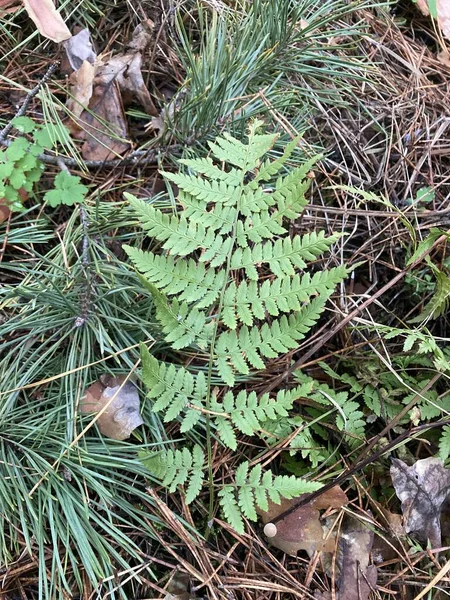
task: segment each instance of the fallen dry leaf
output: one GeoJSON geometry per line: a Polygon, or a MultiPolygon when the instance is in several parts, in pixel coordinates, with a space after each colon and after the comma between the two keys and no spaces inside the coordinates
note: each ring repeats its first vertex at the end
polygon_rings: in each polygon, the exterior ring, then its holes
{"type": "Polygon", "coordinates": [[[10,214],[11,214],[11,210],[9,208],[6,204],[6,200],[4,198],[0,199],[0,224],[1,224],[6,220],[7,220],[10,214]]]}
{"type": "Polygon", "coordinates": [[[374,533],[367,526],[355,519],[349,517],[346,522],[338,544],[337,564],[339,569],[339,577],[337,583],[337,593],[333,596],[330,592],[316,592],[314,596],[318,600],[330,600],[334,597],[339,600],[367,600],[370,592],[374,590],[377,579],[377,568],[370,564],[370,553],[373,545],[374,533]]]}
{"type": "Polygon", "coordinates": [[[0,0],[0,16],[10,13],[14,12],[21,8],[21,3],[17,0],[0,0]]]}
{"type": "Polygon", "coordinates": [[[441,547],[441,525],[440,521],[442,507],[450,492],[450,470],[444,468],[442,461],[437,458],[428,458],[415,462],[411,467],[397,459],[392,459],[392,465],[390,470],[393,483],[396,493],[401,502],[406,533],[414,533],[425,543],[428,539],[433,548],[441,547]]]}
{"type": "MultiPolygon", "coordinates": [[[[435,15],[437,19],[438,25],[442,32],[444,36],[450,39],[450,0],[436,0],[436,10],[437,16],[435,15]]],[[[415,2],[424,15],[430,15],[429,0],[415,0],[415,2]]]]}
{"type": "Polygon", "coordinates": [[[29,16],[35,24],[39,32],[45,37],[58,43],[66,40],[70,38],[71,34],[60,14],[55,7],[52,0],[23,0],[24,6],[29,16]]]}
{"type": "Polygon", "coordinates": [[[81,30],[75,35],[74,35],[64,43],[64,45],[69,62],[73,70],[77,70],[82,66],[84,61],[94,64],[97,56],[95,52],[90,37],[90,31],[86,28],[81,30]]]}
{"type": "Polygon", "coordinates": [[[310,556],[316,551],[334,552],[335,546],[335,538],[334,534],[327,535],[326,530],[320,522],[320,509],[339,508],[348,503],[347,497],[340,487],[334,487],[321,495],[310,503],[300,507],[275,524],[271,522],[278,516],[299,502],[303,496],[288,500],[283,498],[280,504],[269,502],[269,511],[258,511],[265,525],[264,532],[271,544],[290,555],[295,556],[299,550],[306,550],[310,556]]]}
{"type": "Polygon", "coordinates": [[[84,58],[79,68],[70,76],[71,90],[67,105],[74,117],[69,126],[75,137],[85,140],[81,153],[85,160],[107,160],[122,154],[131,147],[128,137],[128,129],[123,107],[136,99],[150,115],[156,116],[158,112],[143,79],[141,70],[142,62],[142,52],[152,39],[152,22],[148,21],[136,28],[126,53],[114,56],[103,54],[95,58],[92,65],[92,46],[89,35],[85,31],[75,44],[67,44],[67,54],[71,64],[77,64],[84,58]]]}
{"type": "Polygon", "coordinates": [[[131,381],[124,383],[126,376],[114,377],[110,375],[104,375],[87,389],[81,403],[81,413],[97,413],[106,406],[106,410],[101,414],[96,422],[101,433],[106,436],[118,440],[128,439],[134,429],[144,423],[140,411],[140,404],[138,391],[131,381]]]}

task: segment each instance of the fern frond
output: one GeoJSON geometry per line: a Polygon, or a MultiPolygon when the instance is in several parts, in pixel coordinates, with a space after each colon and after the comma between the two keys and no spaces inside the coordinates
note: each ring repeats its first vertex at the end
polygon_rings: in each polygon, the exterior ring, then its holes
{"type": "Polygon", "coordinates": [[[274,476],[271,471],[262,472],[261,466],[257,465],[249,470],[249,462],[242,462],[236,470],[235,479],[235,485],[225,485],[219,492],[220,503],[226,520],[240,533],[244,533],[244,525],[241,513],[252,522],[257,520],[256,508],[267,511],[269,499],[278,505],[283,497],[289,499],[306,493],[310,493],[319,489],[321,484],[292,476],[274,476]]]}
{"type": "Polygon", "coordinates": [[[267,313],[272,316],[277,316],[281,313],[287,313],[293,311],[299,311],[304,303],[308,302],[312,296],[318,295],[325,296],[331,292],[335,287],[347,274],[345,267],[336,267],[326,271],[320,271],[311,276],[308,272],[301,276],[297,274],[292,277],[286,276],[270,281],[266,280],[260,285],[253,280],[248,283],[244,280],[237,287],[233,281],[227,289],[224,299],[224,313],[227,319],[226,324],[233,329],[237,319],[249,326],[253,325],[255,319],[263,320],[267,313]]]}
{"type": "Polygon", "coordinates": [[[338,233],[327,237],[324,231],[320,231],[290,238],[284,238],[278,239],[274,242],[256,243],[253,247],[237,248],[231,258],[231,269],[244,269],[247,277],[254,280],[259,278],[255,267],[267,263],[272,272],[278,277],[293,276],[297,269],[305,269],[307,265],[306,261],[314,260],[324,252],[342,236],[338,233]]]}
{"type": "Polygon", "coordinates": [[[179,294],[179,301],[197,302],[197,308],[205,308],[211,306],[217,299],[223,287],[226,275],[225,271],[208,268],[203,263],[197,263],[192,259],[185,260],[181,259],[176,260],[172,257],[158,255],[125,245],[123,247],[139,272],[145,276],[149,282],[169,296],[179,294]]]}
{"type": "Polygon", "coordinates": [[[177,185],[180,189],[198,199],[210,203],[230,205],[236,205],[237,202],[242,192],[240,188],[235,186],[230,185],[227,181],[222,180],[218,181],[214,180],[210,181],[202,178],[180,173],[173,173],[161,171],[163,176],[177,185]]]}
{"type": "Polygon", "coordinates": [[[256,392],[241,391],[236,396],[229,390],[220,404],[215,398],[211,405],[211,410],[215,413],[213,418],[218,434],[225,446],[236,449],[237,443],[234,427],[243,434],[251,436],[263,428],[265,421],[287,416],[295,400],[301,397],[306,397],[312,390],[312,384],[308,383],[291,390],[282,390],[272,399],[268,393],[258,399],[256,392]],[[223,416],[217,415],[221,411],[225,411],[223,416]]]}
{"type": "Polygon", "coordinates": [[[215,165],[210,157],[205,158],[187,159],[180,159],[179,162],[187,166],[199,174],[205,175],[210,179],[226,182],[228,186],[233,186],[237,187],[242,185],[242,171],[234,168],[227,171],[225,171],[215,165]]]}
{"type": "Polygon", "coordinates": [[[232,206],[216,205],[215,210],[208,210],[208,203],[193,197],[191,195],[180,192],[178,199],[179,203],[183,206],[185,215],[187,219],[200,223],[222,235],[230,233],[233,229],[237,214],[237,208],[232,206]]]}
{"type": "Polygon", "coordinates": [[[323,311],[327,297],[318,296],[296,313],[288,317],[284,315],[270,324],[264,323],[261,327],[255,326],[250,328],[243,326],[237,331],[226,331],[219,335],[215,348],[217,369],[220,375],[227,385],[233,386],[235,381],[234,370],[243,374],[249,374],[249,365],[256,369],[262,369],[266,367],[263,358],[275,358],[297,347],[298,343],[318,320],[323,311]]]}
{"type": "Polygon", "coordinates": [[[142,278],[142,283],[150,292],[153,298],[156,310],[156,315],[164,331],[166,341],[170,343],[174,349],[181,349],[195,343],[202,349],[206,348],[212,333],[213,322],[207,320],[207,315],[196,308],[192,308],[185,302],[180,303],[176,298],[171,304],[168,300],[166,296],[146,280],[142,278]]]}
{"type": "Polygon", "coordinates": [[[142,200],[136,198],[130,194],[125,195],[139,216],[143,228],[147,231],[149,236],[163,242],[163,248],[169,251],[173,255],[185,256],[199,248],[209,248],[215,238],[214,230],[204,227],[203,224],[188,220],[183,214],[179,217],[176,215],[169,215],[151,205],[147,204],[142,200]]]}
{"type": "Polygon", "coordinates": [[[181,450],[149,453],[139,452],[140,460],[148,470],[158,478],[162,480],[162,484],[167,487],[170,493],[174,493],[178,486],[183,486],[187,484],[186,496],[185,499],[188,505],[199,495],[203,482],[204,453],[200,446],[196,443],[191,451],[186,447],[181,450]]]}
{"type": "Polygon", "coordinates": [[[267,210],[252,214],[252,216],[246,218],[244,222],[238,222],[240,228],[238,229],[237,242],[239,246],[248,246],[247,238],[251,241],[256,243],[261,242],[265,239],[269,239],[277,235],[287,234],[287,230],[281,225],[284,219],[294,219],[301,213],[307,202],[304,197],[304,193],[308,187],[308,183],[301,183],[297,187],[295,192],[287,199],[283,197],[278,200],[277,209],[272,212],[267,210]]]}
{"type": "Polygon", "coordinates": [[[155,401],[152,407],[153,412],[164,412],[164,421],[167,422],[175,419],[184,411],[186,414],[182,429],[184,432],[189,423],[189,428],[193,427],[201,416],[201,410],[204,405],[207,389],[206,379],[204,373],[200,372],[195,376],[182,367],[176,367],[172,364],[168,365],[155,359],[149,352],[145,345],[141,344],[142,372],[142,378],[148,390],[147,397],[155,401]]]}
{"type": "Polygon", "coordinates": [[[293,139],[290,143],[286,145],[282,155],[278,158],[274,160],[267,159],[261,166],[254,181],[255,185],[261,182],[270,181],[283,167],[288,159],[292,154],[294,150],[297,146],[302,136],[300,135],[293,139]]]}
{"type": "Polygon", "coordinates": [[[273,146],[277,137],[276,135],[255,135],[255,130],[249,132],[248,144],[244,144],[226,132],[214,142],[208,142],[214,156],[219,160],[234,165],[244,172],[251,171],[259,165],[261,159],[273,146]]]}

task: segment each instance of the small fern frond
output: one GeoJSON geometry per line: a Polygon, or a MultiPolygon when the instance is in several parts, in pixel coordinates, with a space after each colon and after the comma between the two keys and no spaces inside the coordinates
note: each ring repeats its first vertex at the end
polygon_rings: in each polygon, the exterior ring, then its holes
{"type": "Polygon", "coordinates": [[[290,143],[286,145],[282,155],[278,159],[272,160],[268,159],[262,164],[254,181],[255,185],[260,182],[270,181],[283,167],[297,146],[302,136],[300,135],[293,139],[290,143]]]}
{"type": "Polygon", "coordinates": [[[204,373],[200,371],[197,375],[193,375],[187,370],[182,367],[176,367],[172,364],[168,365],[155,359],[149,352],[145,345],[141,343],[142,375],[143,382],[149,390],[147,396],[155,401],[151,409],[155,412],[164,412],[164,421],[167,422],[176,419],[181,413],[186,412],[185,419],[190,418],[183,423],[185,432],[188,421],[192,428],[201,416],[201,410],[204,405],[207,389],[206,379],[204,373]]]}
{"type": "Polygon", "coordinates": [[[161,256],[125,245],[123,247],[139,272],[143,274],[149,282],[169,296],[177,293],[180,301],[197,302],[197,308],[204,308],[209,307],[216,301],[223,287],[226,275],[225,271],[220,270],[216,271],[212,268],[207,268],[204,264],[196,262],[192,259],[181,259],[175,260],[171,257],[161,256]]]}
{"type": "Polygon", "coordinates": [[[218,181],[215,180],[211,181],[198,177],[181,173],[173,173],[161,171],[162,176],[174,183],[183,191],[197,199],[209,203],[230,205],[235,206],[242,192],[239,187],[229,185],[227,181],[222,180],[218,181]]]}
{"type": "Polygon", "coordinates": [[[281,390],[274,399],[268,394],[263,394],[259,400],[255,392],[240,391],[236,397],[230,390],[226,393],[221,403],[215,399],[211,404],[211,409],[214,413],[214,421],[218,434],[225,446],[235,449],[237,448],[237,441],[234,428],[246,435],[252,436],[264,427],[264,423],[268,420],[286,417],[296,399],[308,396],[312,389],[312,384],[307,383],[291,390],[281,390]],[[221,411],[225,411],[223,416],[217,415],[221,411]]]}
{"type": "Polygon", "coordinates": [[[180,159],[179,162],[187,166],[198,174],[204,175],[210,179],[226,182],[227,185],[237,187],[242,184],[242,171],[233,168],[227,171],[222,170],[214,164],[211,158],[207,157],[208,158],[184,159],[180,159]]]}
{"type": "Polygon", "coordinates": [[[311,297],[316,295],[327,296],[347,274],[345,267],[340,266],[329,270],[316,272],[312,277],[308,272],[301,276],[297,274],[291,277],[287,276],[276,278],[271,281],[266,279],[260,286],[254,280],[248,283],[244,280],[237,287],[233,281],[226,291],[224,298],[224,313],[228,321],[226,323],[231,329],[238,319],[248,326],[252,326],[255,319],[263,320],[267,313],[272,316],[277,316],[281,313],[285,313],[301,310],[303,304],[309,301],[311,297]]]}
{"type": "Polygon", "coordinates": [[[157,318],[160,323],[165,334],[166,341],[171,344],[174,349],[181,349],[195,343],[202,349],[206,348],[211,337],[212,329],[214,325],[212,321],[208,321],[206,314],[196,308],[192,308],[185,302],[180,303],[176,298],[171,304],[165,295],[159,291],[156,287],[140,276],[143,284],[151,292],[155,305],[157,318]]]}
{"type": "Polygon", "coordinates": [[[203,224],[188,220],[183,214],[179,217],[176,215],[169,215],[151,205],[146,204],[144,201],[136,198],[130,194],[126,194],[127,199],[139,215],[142,226],[148,233],[148,235],[158,240],[164,242],[162,247],[173,255],[185,256],[200,248],[209,248],[215,239],[215,231],[209,228],[205,228],[203,224]]]}
{"type": "Polygon", "coordinates": [[[234,370],[243,374],[249,374],[249,365],[256,369],[265,369],[265,363],[263,358],[275,358],[297,347],[298,343],[312,327],[321,316],[328,295],[324,297],[320,296],[311,300],[311,302],[289,317],[284,315],[280,318],[273,320],[271,324],[264,323],[261,327],[255,326],[250,328],[243,326],[237,331],[226,331],[219,335],[215,348],[217,369],[220,375],[227,385],[233,386],[235,381],[234,370]]]}
{"type": "Polygon", "coordinates": [[[261,242],[266,239],[270,239],[277,235],[287,234],[287,230],[281,225],[284,219],[294,219],[301,213],[307,202],[303,196],[309,184],[301,182],[290,198],[280,198],[277,204],[277,209],[273,211],[264,210],[259,213],[255,213],[245,219],[243,223],[239,221],[240,227],[238,230],[237,241],[238,245],[246,247],[248,245],[247,238],[251,241],[256,243],[261,242]]]}
{"type": "Polygon", "coordinates": [[[231,164],[241,169],[244,173],[255,169],[259,164],[262,158],[273,146],[278,135],[256,135],[256,129],[263,123],[256,121],[250,128],[248,139],[248,144],[244,144],[226,132],[214,142],[208,142],[214,156],[220,161],[231,164]]]}
{"type": "Polygon", "coordinates": [[[281,498],[289,499],[306,493],[310,493],[319,489],[321,484],[290,476],[274,476],[271,471],[262,472],[261,466],[257,465],[249,470],[249,462],[242,462],[236,470],[235,479],[235,485],[229,484],[224,486],[219,493],[220,503],[226,520],[240,533],[244,533],[244,526],[242,514],[251,521],[257,521],[257,508],[267,512],[269,505],[269,500],[277,504],[281,503],[281,498]]]}
{"type": "Polygon", "coordinates": [[[308,261],[314,260],[324,252],[342,236],[338,233],[327,237],[324,231],[314,232],[305,235],[278,239],[274,242],[257,243],[250,247],[236,249],[231,258],[231,269],[244,269],[248,278],[254,280],[259,279],[256,266],[267,264],[272,272],[278,277],[293,276],[297,269],[305,269],[308,261]]]}
{"type": "Polygon", "coordinates": [[[140,460],[148,470],[158,478],[162,480],[162,484],[167,487],[170,493],[174,493],[178,486],[187,486],[185,500],[188,505],[199,495],[203,484],[203,471],[205,459],[202,448],[196,443],[191,451],[186,447],[181,450],[162,452],[146,453],[140,452],[140,460]]]}
{"type": "Polygon", "coordinates": [[[184,209],[184,213],[187,219],[200,223],[222,235],[230,233],[233,229],[237,214],[237,209],[232,206],[217,205],[214,211],[208,209],[208,204],[181,191],[178,200],[184,209]]]}

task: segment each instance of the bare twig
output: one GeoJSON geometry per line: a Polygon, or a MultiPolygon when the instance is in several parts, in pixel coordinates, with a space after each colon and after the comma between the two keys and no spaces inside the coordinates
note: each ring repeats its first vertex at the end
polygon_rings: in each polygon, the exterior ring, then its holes
{"type": "Polygon", "coordinates": [[[43,77],[33,89],[29,91],[23,103],[13,118],[8,123],[0,132],[0,144],[4,145],[6,138],[13,127],[13,120],[18,117],[24,116],[32,99],[37,95],[40,90],[52,76],[59,64],[59,62],[53,62],[43,77]]]}

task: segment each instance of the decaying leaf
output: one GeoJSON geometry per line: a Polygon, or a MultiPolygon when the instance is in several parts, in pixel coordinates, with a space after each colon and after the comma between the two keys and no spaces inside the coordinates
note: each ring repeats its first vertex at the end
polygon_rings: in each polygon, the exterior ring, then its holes
{"type": "Polygon", "coordinates": [[[279,505],[270,501],[268,511],[258,510],[264,524],[265,522],[264,532],[271,544],[290,555],[295,556],[299,550],[306,550],[310,556],[316,551],[334,552],[335,546],[335,536],[332,532],[329,536],[320,521],[319,509],[339,508],[348,503],[347,497],[340,487],[334,487],[321,495],[310,503],[300,507],[275,524],[271,522],[278,516],[299,502],[303,496],[289,500],[283,499],[279,505]]]}
{"type": "Polygon", "coordinates": [[[442,461],[436,457],[420,460],[410,466],[397,459],[392,459],[392,465],[390,470],[393,483],[396,493],[401,502],[404,519],[406,533],[414,533],[423,541],[429,540],[433,548],[441,547],[441,526],[440,522],[442,506],[450,492],[450,470],[444,468],[442,461]]]}
{"type": "Polygon", "coordinates": [[[45,37],[58,43],[70,38],[71,34],[60,14],[56,9],[52,0],[23,0],[24,6],[29,16],[35,24],[39,32],[45,37]]]}
{"type": "Polygon", "coordinates": [[[435,0],[435,2],[431,2],[431,0],[415,0],[416,4],[423,14],[427,16],[431,14],[437,21],[438,25],[444,36],[450,39],[450,0],[435,0]]]}
{"type": "Polygon", "coordinates": [[[64,44],[68,60],[73,70],[77,70],[82,66],[84,61],[86,61],[91,64],[94,64],[97,56],[95,52],[90,37],[90,31],[86,28],[80,31],[75,35],[74,35],[68,40],[64,44]]]}
{"type": "Polygon", "coordinates": [[[0,0],[0,16],[2,16],[6,14],[14,12],[21,8],[21,3],[17,0],[0,0]]]}
{"type": "Polygon", "coordinates": [[[4,198],[0,198],[0,224],[7,220],[10,214],[11,214],[11,210],[9,208],[6,204],[6,200],[4,198]]]}
{"type": "MultiPolygon", "coordinates": [[[[370,555],[375,533],[357,519],[349,518],[345,521],[344,530],[340,536],[337,561],[339,572],[336,600],[367,600],[370,592],[374,590],[377,579],[377,568],[370,564],[370,555]]],[[[325,592],[315,594],[316,600],[331,600],[333,594],[325,592]]]]}
{"type": "Polygon", "coordinates": [[[97,413],[107,406],[105,410],[97,420],[97,424],[101,433],[106,436],[118,440],[123,440],[129,437],[134,429],[144,423],[140,411],[140,404],[138,392],[133,383],[129,381],[125,382],[126,376],[114,377],[110,375],[102,375],[100,379],[89,387],[86,391],[82,401],[81,408],[81,413],[97,413]]]}
{"type": "Polygon", "coordinates": [[[81,66],[70,76],[71,90],[67,105],[73,116],[69,127],[76,138],[85,140],[82,150],[82,156],[87,160],[108,160],[123,153],[132,146],[128,141],[128,129],[123,107],[135,99],[144,107],[148,114],[157,116],[158,112],[143,79],[141,70],[143,49],[149,44],[152,38],[151,31],[153,23],[149,21],[136,28],[129,46],[129,51],[120,55],[101,54],[97,58],[92,53],[92,45],[85,31],[75,44],[67,45],[68,58],[72,65],[79,64],[82,58],[81,66]]]}

